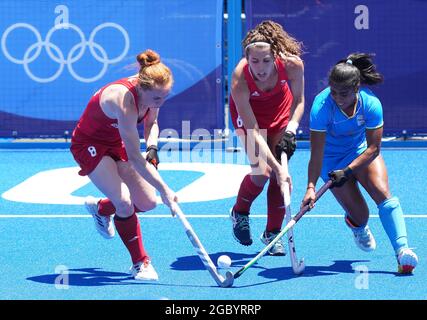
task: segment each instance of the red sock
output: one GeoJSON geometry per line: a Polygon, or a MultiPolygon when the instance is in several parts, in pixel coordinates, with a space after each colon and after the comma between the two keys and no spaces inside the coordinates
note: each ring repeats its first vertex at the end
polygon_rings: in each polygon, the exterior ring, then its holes
{"type": "Polygon", "coordinates": [[[284,219],[285,211],[284,200],[282,195],[278,184],[276,179],[270,179],[270,180],[267,192],[267,199],[268,209],[267,220],[267,224],[266,231],[280,230],[284,219]]]}
{"type": "Polygon", "coordinates": [[[114,219],[116,229],[120,236],[123,242],[127,248],[131,256],[133,264],[144,261],[149,258],[144,248],[142,241],[142,235],[140,226],[138,218],[135,212],[131,217],[124,219],[120,218],[116,215],[114,219]]]}
{"type": "Polygon", "coordinates": [[[251,205],[258,195],[263,191],[263,187],[260,187],[253,183],[249,175],[250,174],[246,175],[241,184],[240,187],[234,208],[235,212],[244,213],[249,212],[251,205]]]}
{"type": "Polygon", "coordinates": [[[107,216],[115,214],[116,210],[112,202],[107,198],[103,199],[101,199],[98,203],[98,213],[103,216],[107,216]]]}
{"type": "MultiPolygon", "coordinates": [[[[105,199],[101,199],[98,204],[98,213],[103,216],[106,216],[115,214],[116,210],[116,209],[110,199],[106,198],[105,199]]],[[[135,212],[144,212],[138,208],[135,206],[134,205],[135,212]]]]}

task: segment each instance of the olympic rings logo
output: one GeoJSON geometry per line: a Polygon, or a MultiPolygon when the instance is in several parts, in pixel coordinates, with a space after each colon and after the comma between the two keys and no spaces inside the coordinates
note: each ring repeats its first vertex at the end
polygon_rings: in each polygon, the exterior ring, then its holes
{"type": "Polygon", "coordinates": [[[33,80],[37,82],[44,83],[52,82],[60,76],[63,71],[65,64],[70,73],[76,80],[87,83],[99,80],[106,72],[109,65],[117,62],[124,58],[128,52],[130,44],[129,36],[126,30],[118,24],[110,22],[106,22],[101,24],[94,28],[89,37],[88,41],[80,28],[73,24],[69,23],[56,25],[49,30],[43,42],[40,32],[33,26],[27,23],[17,23],[9,26],[3,34],[1,40],[1,47],[3,52],[7,59],[16,64],[22,64],[27,75],[33,80]],[[6,44],[10,33],[19,28],[29,29],[36,36],[36,42],[27,48],[22,59],[15,58],[9,52],[6,44]],[[115,28],[123,35],[124,41],[124,48],[120,55],[114,58],[110,58],[104,48],[99,44],[95,42],[95,38],[98,32],[105,28],[115,28]],[[102,63],[102,69],[96,76],[88,78],[83,77],[77,74],[73,68],[73,64],[83,57],[87,47],[91,54],[98,62],[102,63]],[[53,61],[59,64],[57,71],[52,76],[43,78],[37,76],[30,70],[29,65],[37,59],[40,55],[44,46],[48,55],[53,61]],[[66,57],[59,47],[50,41],[53,34],[58,30],[69,28],[76,32],[80,38],[80,42],[71,48],[66,57]]]}

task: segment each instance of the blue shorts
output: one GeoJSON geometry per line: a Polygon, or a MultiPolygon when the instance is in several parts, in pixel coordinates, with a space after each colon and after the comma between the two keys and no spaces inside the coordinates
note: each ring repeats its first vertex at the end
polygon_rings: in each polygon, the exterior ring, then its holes
{"type": "Polygon", "coordinates": [[[349,165],[350,163],[366,150],[366,148],[360,148],[349,153],[341,155],[335,155],[331,156],[327,155],[324,156],[323,161],[321,173],[321,177],[323,180],[325,182],[329,180],[328,174],[330,171],[342,169],[349,165]]]}

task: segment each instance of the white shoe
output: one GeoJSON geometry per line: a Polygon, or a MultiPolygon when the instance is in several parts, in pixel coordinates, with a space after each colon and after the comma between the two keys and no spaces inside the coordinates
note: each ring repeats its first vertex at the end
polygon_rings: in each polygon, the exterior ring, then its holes
{"type": "Polygon", "coordinates": [[[363,228],[351,228],[351,229],[353,233],[355,242],[358,247],[362,250],[367,252],[375,250],[376,246],[376,242],[368,225],[367,225],[363,228]]]}
{"type": "Polygon", "coordinates": [[[417,265],[418,261],[418,258],[416,254],[409,248],[401,248],[398,253],[397,257],[398,265],[398,272],[402,274],[411,274],[413,270],[417,265]]]}
{"type": "Polygon", "coordinates": [[[135,280],[144,281],[158,281],[158,275],[155,270],[151,263],[151,261],[147,260],[144,262],[140,262],[134,265],[130,268],[130,272],[134,278],[135,280]]]}
{"type": "Polygon", "coordinates": [[[92,197],[93,196],[88,196],[85,200],[85,206],[88,212],[91,213],[94,219],[95,226],[97,230],[104,238],[109,239],[113,238],[115,234],[115,230],[113,224],[113,215],[109,216],[103,216],[98,213],[98,203],[100,199],[92,197]]]}
{"type": "MultiPolygon", "coordinates": [[[[268,250],[268,254],[274,256],[282,256],[286,255],[286,253],[285,248],[283,244],[282,239],[280,239],[268,250]]],[[[261,236],[260,239],[263,244],[268,245],[271,241],[275,239],[275,238],[280,232],[280,230],[273,232],[264,231],[261,236]]]]}

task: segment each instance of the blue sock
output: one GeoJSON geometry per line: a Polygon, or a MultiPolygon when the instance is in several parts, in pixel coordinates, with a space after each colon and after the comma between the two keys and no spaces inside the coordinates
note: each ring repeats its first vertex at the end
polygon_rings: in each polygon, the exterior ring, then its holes
{"type": "Polygon", "coordinates": [[[397,253],[400,248],[407,248],[408,246],[406,227],[401,206],[398,197],[393,197],[386,200],[378,205],[379,212],[379,216],[384,229],[396,253],[397,253]]]}

